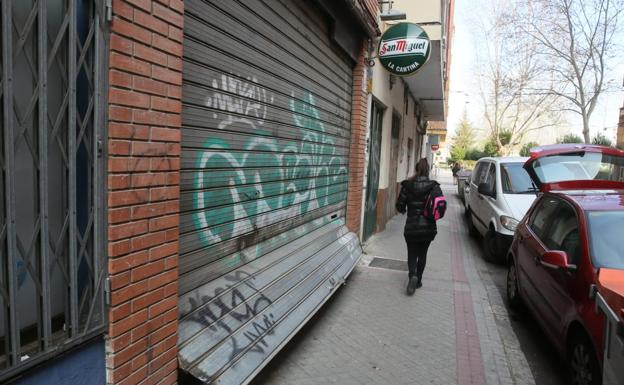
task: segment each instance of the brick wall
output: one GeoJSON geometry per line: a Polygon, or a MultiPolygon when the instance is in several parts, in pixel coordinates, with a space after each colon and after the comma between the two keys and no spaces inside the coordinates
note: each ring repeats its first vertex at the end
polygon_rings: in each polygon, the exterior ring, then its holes
{"type": "Polygon", "coordinates": [[[349,159],[349,180],[347,202],[347,225],[349,229],[359,235],[361,223],[363,185],[367,124],[367,114],[368,116],[367,103],[368,97],[366,83],[367,84],[365,59],[367,55],[367,46],[364,41],[358,56],[358,61],[353,71],[352,111],[351,122],[351,135],[349,159]]]}
{"type": "Polygon", "coordinates": [[[183,4],[182,0],[114,0],[111,28],[109,64],[108,187],[108,246],[111,299],[107,345],[107,382],[117,384],[170,384],[176,382],[177,357],[177,284],[180,162],[183,4]]]}

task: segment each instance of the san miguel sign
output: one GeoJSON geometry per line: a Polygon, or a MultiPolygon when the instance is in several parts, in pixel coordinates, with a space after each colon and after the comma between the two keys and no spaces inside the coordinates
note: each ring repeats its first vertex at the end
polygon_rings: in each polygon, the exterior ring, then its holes
{"type": "Polygon", "coordinates": [[[387,29],[381,37],[378,50],[378,57],[383,67],[392,74],[400,76],[406,76],[414,74],[417,71],[426,63],[429,58],[431,50],[431,46],[429,38],[427,34],[419,25],[411,23],[399,23],[387,29]]]}

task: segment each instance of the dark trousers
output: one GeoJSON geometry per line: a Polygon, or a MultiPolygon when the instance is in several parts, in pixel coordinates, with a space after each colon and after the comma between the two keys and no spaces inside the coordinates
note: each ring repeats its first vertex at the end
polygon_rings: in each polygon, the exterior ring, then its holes
{"type": "Polygon", "coordinates": [[[427,241],[425,242],[407,242],[408,254],[408,262],[409,276],[416,276],[420,279],[424,271],[426,263],[428,249],[431,242],[427,241]]]}

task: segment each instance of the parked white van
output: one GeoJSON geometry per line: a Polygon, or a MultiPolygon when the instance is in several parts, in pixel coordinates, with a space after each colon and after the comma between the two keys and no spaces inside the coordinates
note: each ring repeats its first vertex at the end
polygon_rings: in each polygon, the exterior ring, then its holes
{"type": "Polygon", "coordinates": [[[524,216],[536,198],[537,190],[525,169],[522,166],[528,158],[520,157],[481,158],[475,165],[469,185],[465,190],[465,207],[471,234],[483,236],[484,256],[486,260],[494,262],[504,262],[517,225],[524,216]]]}

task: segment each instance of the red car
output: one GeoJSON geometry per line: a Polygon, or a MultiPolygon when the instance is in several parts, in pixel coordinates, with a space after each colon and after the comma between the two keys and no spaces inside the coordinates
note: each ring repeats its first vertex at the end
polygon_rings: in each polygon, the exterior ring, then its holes
{"type": "Polygon", "coordinates": [[[601,385],[601,370],[604,322],[603,316],[596,313],[594,300],[590,298],[600,268],[617,270],[624,281],[624,151],[594,145],[555,145],[536,148],[524,166],[541,193],[518,226],[508,256],[507,293],[509,305],[519,310],[521,302],[532,313],[569,365],[570,384],[601,385]]]}

